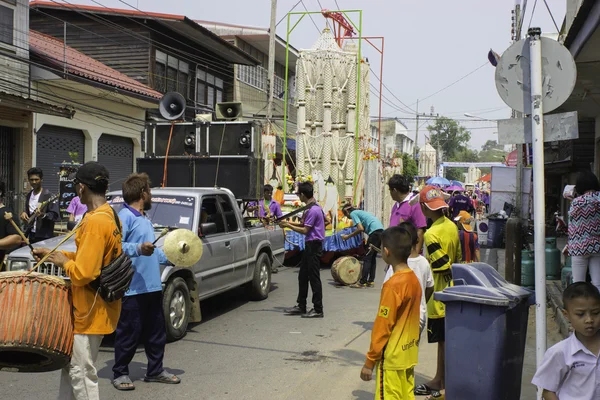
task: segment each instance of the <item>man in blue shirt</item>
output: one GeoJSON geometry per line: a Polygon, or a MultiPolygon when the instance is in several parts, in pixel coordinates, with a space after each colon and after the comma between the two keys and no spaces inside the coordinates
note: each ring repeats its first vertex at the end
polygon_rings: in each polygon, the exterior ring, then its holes
{"type": "Polygon", "coordinates": [[[377,251],[371,247],[381,249],[381,236],[384,230],[383,225],[374,215],[368,212],[356,209],[350,205],[346,205],[343,209],[344,216],[351,218],[356,228],[350,235],[342,235],[342,239],[346,240],[354,236],[364,233],[368,235],[366,247],[367,253],[363,260],[362,276],[359,282],[351,286],[355,288],[374,287],[374,282],[376,270],[376,263],[377,251]]]}
{"type": "Polygon", "coordinates": [[[152,243],[155,239],[154,228],[151,221],[144,214],[152,207],[150,182],[147,174],[132,174],[123,183],[122,188],[125,204],[119,215],[122,225],[122,250],[131,258],[134,271],[133,279],[122,303],[122,309],[116,331],[115,344],[115,357],[113,386],[119,390],[131,390],[135,388],[129,376],[128,366],[135,354],[138,345],[143,342],[148,362],[145,381],[174,384],[180,383],[180,379],[164,370],[163,361],[166,342],[166,332],[162,304],[163,297],[160,270],[160,264],[166,264],[167,260],[162,250],[155,247],[152,243]]]}

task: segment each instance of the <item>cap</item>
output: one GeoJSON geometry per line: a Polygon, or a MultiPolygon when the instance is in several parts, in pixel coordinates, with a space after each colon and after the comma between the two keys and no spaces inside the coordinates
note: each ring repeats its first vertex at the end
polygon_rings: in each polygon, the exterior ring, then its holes
{"type": "Polygon", "coordinates": [[[107,169],[102,165],[97,162],[91,161],[81,166],[77,171],[75,179],[79,182],[91,187],[97,187],[100,183],[107,187],[109,178],[109,173],[107,169]]]}
{"type": "Polygon", "coordinates": [[[464,230],[468,232],[472,232],[473,230],[472,226],[471,225],[472,218],[471,214],[464,210],[459,212],[458,216],[454,218],[454,221],[460,224],[464,230]]]}
{"type": "Polygon", "coordinates": [[[448,207],[448,204],[445,202],[443,193],[440,189],[434,186],[429,185],[424,187],[421,191],[419,195],[419,202],[426,205],[430,210],[437,210],[448,207]]]}

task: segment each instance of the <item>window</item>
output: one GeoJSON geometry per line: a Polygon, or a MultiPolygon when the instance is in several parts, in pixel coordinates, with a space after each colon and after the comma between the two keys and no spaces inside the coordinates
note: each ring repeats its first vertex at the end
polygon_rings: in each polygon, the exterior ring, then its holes
{"type": "MultiPolygon", "coordinates": [[[[0,5],[0,43],[2,43],[10,45],[14,45],[14,39],[13,35],[14,29],[14,7],[0,5]]],[[[11,1],[4,1],[3,3],[11,4],[15,5],[15,0],[11,1]]]]}
{"type": "Polygon", "coordinates": [[[234,209],[229,198],[224,195],[218,195],[219,203],[224,213],[228,231],[230,232],[234,232],[238,230],[238,224],[235,210],[234,209]]]}
{"type": "Polygon", "coordinates": [[[155,85],[154,83],[154,88],[161,92],[178,92],[183,95],[186,99],[189,98],[189,64],[156,49],[155,85]]]}
{"type": "Polygon", "coordinates": [[[214,223],[216,226],[216,231],[214,234],[226,233],[226,227],[222,212],[219,206],[215,197],[207,197],[202,199],[202,206],[201,210],[200,223],[214,223]]]}
{"type": "Polygon", "coordinates": [[[198,68],[196,78],[197,82],[196,87],[196,102],[214,109],[216,103],[222,102],[224,98],[224,80],[214,75],[203,68],[198,68]]]}

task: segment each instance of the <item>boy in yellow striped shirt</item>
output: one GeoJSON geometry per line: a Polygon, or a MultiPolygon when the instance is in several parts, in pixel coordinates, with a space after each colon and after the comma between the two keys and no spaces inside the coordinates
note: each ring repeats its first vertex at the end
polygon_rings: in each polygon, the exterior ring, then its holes
{"type": "Polygon", "coordinates": [[[368,381],[372,380],[373,369],[377,364],[376,390],[375,399],[397,400],[414,399],[414,367],[418,361],[418,351],[420,332],[420,304],[422,293],[421,286],[415,274],[408,266],[407,261],[412,249],[412,238],[410,233],[402,227],[390,227],[382,233],[382,254],[384,262],[392,266],[394,273],[390,279],[384,283],[381,294],[379,309],[372,331],[370,350],[366,356],[366,360],[361,372],[361,380],[368,381]]]}

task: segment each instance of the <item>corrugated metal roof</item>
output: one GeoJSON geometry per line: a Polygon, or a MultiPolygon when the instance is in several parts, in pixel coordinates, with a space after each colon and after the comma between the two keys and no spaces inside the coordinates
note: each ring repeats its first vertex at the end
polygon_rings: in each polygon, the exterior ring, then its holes
{"type": "Polygon", "coordinates": [[[64,46],[63,42],[55,38],[30,29],[30,51],[34,54],[40,57],[53,66],[61,70],[66,69],[67,73],[79,76],[94,81],[120,89],[156,99],[163,98],[161,93],[92,58],[68,46],[64,46]]]}

